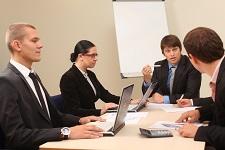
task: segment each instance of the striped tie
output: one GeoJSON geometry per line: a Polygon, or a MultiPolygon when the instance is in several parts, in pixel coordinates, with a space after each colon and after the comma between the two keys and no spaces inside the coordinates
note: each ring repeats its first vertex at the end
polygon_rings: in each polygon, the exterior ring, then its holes
{"type": "Polygon", "coordinates": [[[172,95],[172,91],[173,87],[174,77],[176,68],[173,66],[172,66],[169,71],[169,75],[168,80],[169,78],[169,83],[170,95],[172,95]]]}

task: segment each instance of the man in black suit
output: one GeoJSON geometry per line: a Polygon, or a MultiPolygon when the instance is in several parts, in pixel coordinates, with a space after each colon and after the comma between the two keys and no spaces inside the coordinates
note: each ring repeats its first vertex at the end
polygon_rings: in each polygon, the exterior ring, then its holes
{"type": "Polygon", "coordinates": [[[187,124],[180,128],[179,131],[180,135],[186,137],[194,137],[194,140],[199,141],[206,141],[206,149],[210,148],[210,149],[225,150],[225,141],[224,143],[225,135],[225,64],[223,43],[219,36],[216,32],[211,29],[203,27],[199,27],[190,31],[185,37],[183,43],[191,62],[195,68],[201,72],[206,74],[211,77],[210,86],[212,90],[212,97],[215,103],[199,108],[195,110],[184,113],[180,117],[177,122],[182,122],[186,121],[190,122],[201,121],[210,121],[209,126],[204,126],[198,127],[193,124],[187,124]]]}
{"type": "Polygon", "coordinates": [[[50,102],[50,98],[48,93],[42,84],[39,77],[34,72],[32,68],[33,62],[39,62],[41,50],[43,46],[40,41],[36,28],[30,24],[20,23],[10,25],[6,33],[6,42],[11,54],[10,62],[5,70],[0,75],[0,127],[3,132],[5,141],[5,148],[22,149],[38,149],[39,145],[49,141],[54,141],[66,139],[89,138],[97,138],[103,135],[99,132],[103,131],[95,126],[81,125],[78,124],[84,124],[93,120],[101,120],[101,118],[92,116],[81,118],[71,115],[63,114],[58,111],[54,105],[50,102]]]}
{"type": "Polygon", "coordinates": [[[161,41],[161,47],[162,53],[166,58],[166,59],[156,62],[154,66],[155,66],[153,73],[151,76],[152,71],[151,67],[148,65],[143,68],[142,72],[144,76],[144,82],[142,88],[143,94],[146,90],[151,82],[158,82],[158,87],[155,92],[152,96],[153,102],[169,104],[170,103],[174,104],[179,99],[182,97],[190,99],[195,98],[199,98],[199,93],[201,82],[201,75],[192,65],[189,60],[187,56],[181,54],[182,47],[180,41],[177,36],[173,35],[166,35],[161,41]],[[171,78],[173,71],[173,81],[171,78]]]}

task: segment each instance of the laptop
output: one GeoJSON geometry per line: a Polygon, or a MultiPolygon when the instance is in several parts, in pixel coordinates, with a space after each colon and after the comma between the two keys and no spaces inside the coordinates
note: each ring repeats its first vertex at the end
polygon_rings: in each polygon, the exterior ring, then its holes
{"type": "Polygon", "coordinates": [[[133,104],[129,105],[128,110],[128,112],[137,112],[141,110],[143,107],[144,109],[147,100],[152,93],[155,88],[157,84],[157,82],[152,82],[143,96],[141,100],[140,100],[138,104],[133,104]]]}
{"type": "MultiPolygon", "coordinates": [[[[128,110],[128,112],[137,112],[141,110],[141,109],[145,107],[145,104],[150,95],[151,95],[157,84],[157,82],[152,82],[141,99],[138,104],[133,104],[129,105],[128,110]]],[[[108,110],[106,111],[108,112],[117,112],[117,109],[119,108],[112,108],[108,110]]]]}
{"type": "Polygon", "coordinates": [[[127,114],[128,106],[129,106],[132,93],[134,85],[135,84],[133,84],[128,86],[124,88],[123,88],[121,97],[120,98],[118,110],[116,114],[116,118],[114,122],[99,122],[95,125],[98,127],[102,129],[103,129],[103,135],[106,136],[113,136],[117,133],[118,133],[120,129],[122,129],[125,125],[125,118],[127,114]]]}

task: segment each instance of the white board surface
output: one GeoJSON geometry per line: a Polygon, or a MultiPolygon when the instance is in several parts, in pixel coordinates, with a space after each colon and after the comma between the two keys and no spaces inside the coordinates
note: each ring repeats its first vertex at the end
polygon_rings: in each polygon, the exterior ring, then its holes
{"type": "Polygon", "coordinates": [[[114,1],[113,4],[114,15],[116,32],[117,44],[119,57],[120,71],[123,77],[137,77],[142,75],[141,71],[144,65],[148,64],[153,66],[155,62],[164,58],[161,52],[160,46],[160,42],[163,37],[168,34],[168,29],[165,8],[165,3],[162,1],[146,1],[124,2],[114,1]]]}

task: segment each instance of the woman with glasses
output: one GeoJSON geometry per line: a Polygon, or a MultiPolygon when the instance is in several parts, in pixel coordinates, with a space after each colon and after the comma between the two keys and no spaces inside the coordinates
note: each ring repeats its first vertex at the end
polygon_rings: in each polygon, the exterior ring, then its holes
{"type": "Polygon", "coordinates": [[[60,82],[60,89],[62,94],[64,107],[64,112],[72,114],[78,116],[85,116],[94,115],[98,116],[104,114],[108,109],[112,108],[117,107],[118,102],[120,97],[112,94],[102,86],[102,85],[98,80],[94,72],[93,72],[87,68],[94,68],[96,64],[97,60],[97,49],[95,45],[89,41],[85,40],[80,40],[76,45],[70,59],[73,64],[71,68],[65,73],[63,75],[60,82]],[[105,102],[105,104],[102,109],[95,109],[95,102],[99,99],[105,102]]]}

